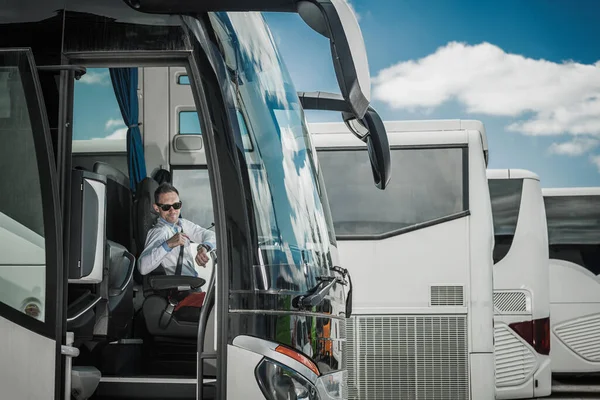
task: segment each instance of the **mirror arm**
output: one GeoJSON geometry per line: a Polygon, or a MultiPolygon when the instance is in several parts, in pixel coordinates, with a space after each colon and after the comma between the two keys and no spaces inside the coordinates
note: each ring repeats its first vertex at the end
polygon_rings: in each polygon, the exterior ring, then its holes
{"type": "Polygon", "coordinates": [[[351,108],[340,94],[327,92],[317,91],[315,92],[299,92],[297,93],[303,108],[306,110],[312,110],[335,111],[352,114],[351,108]]]}

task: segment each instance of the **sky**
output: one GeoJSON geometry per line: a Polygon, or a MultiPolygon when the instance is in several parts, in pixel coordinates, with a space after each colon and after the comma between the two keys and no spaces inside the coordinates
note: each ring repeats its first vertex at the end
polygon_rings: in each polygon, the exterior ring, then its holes
{"type": "MultiPolygon", "coordinates": [[[[372,105],[385,120],[460,119],[478,119],[484,123],[488,137],[490,156],[489,168],[519,168],[531,170],[540,176],[542,187],[581,186],[600,186],[600,39],[600,2],[593,0],[562,1],[556,0],[507,0],[499,2],[428,0],[352,0],[366,45],[372,82],[372,105]]],[[[297,15],[269,13],[264,14],[298,90],[339,92],[331,60],[328,39],[311,30],[297,15]]],[[[308,122],[337,121],[340,117],[333,112],[307,112],[308,122]]]]}
{"type": "MultiPolygon", "coordinates": [[[[365,40],[371,77],[372,105],[385,120],[458,119],[478,119],[485,124],[489,146],[489,168],[519,168],[531,170],[540,176],[542,187],[585,186],[600,186],[600,39],[600,0],[505,0],[501,2],[486,2],[470,0],[351,0],[365,40]]],[[[297,14],[265,13],[265,17],[298,90],[339,92],[332,64],[328,39],[311,30],[297,14]]],[[[107,137],[122,138],[126,131],[111,86],[107,70],[90,69],[76,84],[74,119],[75,138],[107,137]],[[96,107],[101,100],[106,106],[96,107]]],[[[340,121],[338,113],[309,111],[306,116],[309,122],[340,121]]],[[[187,115],[182,122],[190,133],[200,130],[196,120],[187,115]]]]}

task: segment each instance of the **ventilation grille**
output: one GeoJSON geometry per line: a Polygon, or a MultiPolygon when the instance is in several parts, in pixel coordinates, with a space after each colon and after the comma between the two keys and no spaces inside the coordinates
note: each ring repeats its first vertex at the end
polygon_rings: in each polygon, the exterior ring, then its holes
{"type": "Polygon", "coordinates": [[[357,384],[355,380],[356,372],[356,348],[357,344],[355,339],[356,337],[355,328],[356,330],[355,318],[351,316],[351,319],[347,320],[346,328],[345,357],[343,358],[346,369],[348,373],[347,385],[349,394],[348,399],[357,399],[358,393],[357,384]]]}
{"type": "Polygon", "coordinates": [[[554,331],[557,337],[569,347],[570,349],[581,357],[592,362],[600,362],[600,315],[596,314],[588,317],[566,322],[555,327],[554,331]]]}
{"type": "Polygon", "coordinates": [[[527,296],[524,292],[510,291],[504,291],[500,292],[493,292],[493,302],[495,310],[495,313],[499,314],[510,313],[525,313],[529,312],[529,308],[527,303],[527,296]]]}
{"type": "Polygon", "coordinates": [[[464,306],[464,299],[463,286],[430,286],[430,306],[464,306]]]}
{"type": "Polygon", "coordinates": [[[495,363],[496,385],[498,387],[519,385],[525,382],[533,372],[537,363],[536,357],[532,350],[506,325],[497,325],[494,330],[495,352],[495,363]]]}
{"type": "Polygon", "coordinates": [[[409,400],[456,400],[469,399],[467,324],[466,316],[358,316],[351,318],[347,326],[347,335],[348,347],[347,356],[349,399],[390,400],[396,399],[409,400]]]}

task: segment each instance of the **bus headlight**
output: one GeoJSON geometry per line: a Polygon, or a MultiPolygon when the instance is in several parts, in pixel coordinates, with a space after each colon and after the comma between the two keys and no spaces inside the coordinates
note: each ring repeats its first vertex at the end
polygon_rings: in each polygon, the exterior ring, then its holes
{"type": "Polygon", "coordinates": [[[257,367],[255,371],[255,375],[260,388],[267,400],[320,400],[317,391],[313,384],[296,372],[289,368],[273,360],[265,358],[261,362],[257,367]]]}

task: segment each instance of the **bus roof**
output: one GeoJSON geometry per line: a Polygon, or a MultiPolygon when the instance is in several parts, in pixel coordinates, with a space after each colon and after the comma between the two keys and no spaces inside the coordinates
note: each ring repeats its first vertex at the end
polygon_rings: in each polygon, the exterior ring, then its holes
{"type": "MultiPolygon", "coordinates": [[[[475,120],[449,119],[445,120],[442,119],[438,120],[418,120],[396,121],[383,121],[388,135],[390,145],[398,144],[397,140],[401,137],[402,144],[409,145],[448,144],[466,144],[469,140],[463,132],[467,130],[475,130],[479,132],[482,140],[483,150],[487,161],[488,147],[487,137],[484,125],[481,121],[475,120]]],[[[325,134],[349,134],[350,132],[344,122],[330,122],[326,123],[309,123],[309,132],[314,135],[325,134]]],[[[330,141],[321,139],[316,142],[322,146],[335,145],[346,145],[346,141],[342,139],[337,138],[330,141]]],[[[350,138],[347,144],[356,145],[357,143],[353,135],[349,135],[350,138]]]]}
{"type": "Polygon", "coordinates": [[[538,175],[531,171],[522,169],[488,169],[486,172],[488,179],[512,179],[516,180],[521,179],[532,179],[540,181],[540,179],[538,175]]]}
{"type": "Polygon", "coordinates": [[[542,191],[544,197],[574,196],[600,196],[600,187],[568,187],[566,188],[543,188],[542,191]]]}
{"type": "MultiPolygon", "coordinates": [[[[483,136],[486,136],[485,128],[482,122],[477,120],[447,119],[442,119],[438,120],[417,120],[395,121],[384,121],[387,132],[425,132],[446,131],[477,130],[481,132],[483,136]]],[[[314,123],[310,124],[312,128],[311,133],[317,134],[321,133],[325,134],[344,133],[348,133],[348,130],[343,122],[326,122],[324,123],[314,123]]],[[[487,138],[485,141],[487,147],[487,138]]]]}

